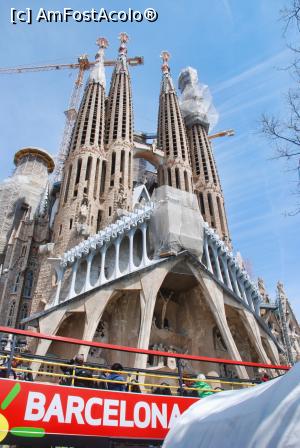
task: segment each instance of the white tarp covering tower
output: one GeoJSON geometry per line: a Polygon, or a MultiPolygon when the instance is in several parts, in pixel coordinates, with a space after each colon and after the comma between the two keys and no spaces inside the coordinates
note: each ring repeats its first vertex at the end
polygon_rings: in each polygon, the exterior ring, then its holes
{"type": "Polygon", "coordinates": [[[187,124],[187,126],[191,118],[194,122],[195,118],[211,130],[218,122],[219,115],[213,104],[213,100],[208,86],[199,82],[197,70],[191,67],[187,67],[180,72],[179,81],[179,88],[182,94],[180,100],[180,108],[187,124]]]}
{"type": "Polygon", "coordinates": [[[156,255],[166,252],[177,253],[184,249],[189,251],[201,259],[203,251],[203,241],[204,237],[203,224],[203,220],[201,216],[195,195],[181,190],[170,187],[165,185],[155,190],[151,198],[155,204],[155,208],[150,226],[151,231],[150,234],[151,242],[156,255]]]}
{"type": "Polygon", "coordinates": [[[211,95],[207,85],[199,83],[198,78],[197,70],[191,67],[187,67],[181,71],[179,78],[179,89],[181,90],[180,107],[185,123],[189,144],[194,187],[194,191],[198,199],[201,213],[203,218],[211,227],[215,229],[221,238],[230,246],[230,238],[226,214],[223,194],[211,143],[208,136],[208,131],[214,127],[218,120],[218,114],[213,104],[211,95]]]}
{"type": "Polygon", "coordinates": [[[31,147],[27,147],[19,150],[15,155],[14,161],[16,168],[12,176],[4,180],[0,185],[0,201],[1,205],[0,212],[0,259],[4,256],[8,239],[13,228],[17,226],[27,207],[30,209],[30,216],[34,216],[37,212],[48,181],[48,175],[53,171],[54,163],[51,157],[47,152],[40,148],[31,147]]]}

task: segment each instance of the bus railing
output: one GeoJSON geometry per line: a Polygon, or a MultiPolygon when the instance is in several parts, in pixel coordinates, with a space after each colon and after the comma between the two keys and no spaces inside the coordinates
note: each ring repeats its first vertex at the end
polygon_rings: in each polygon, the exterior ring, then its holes
{"type": "MultiPolygon", "coordinates": [[[[65,385],[74,386],[79,379],[87,387],[104,388],[104,384],[110,390],[110,385],[119,384],[127,387],[128,392],[132,390],[134,385],[138,385],[142,393],[156,393],[155,389],[164,389],[166,394],[184,395],[195,394],[204,391],[212,393],[217,393],[225,389],[232,389],[248,387],[252,387],[259,381],[255,378],[249,379],[232,378],[216,376],[217,377],[206,376],[205,381],[210,387],[203,389],[194,385],[199,381],[196,374],[186,372],[183,363],[187,361],[220,364],[231,366],[242,366],[249,368],[268,370],[281,374],[288,370],[289,366],[253,362],[184,354],[136,348],[91,341],[87,341],[61,336],[53,336],[26,330],[15,329],[7,327],[0,327],[0,332],[12,335],[9,350],[3,350],[0,359],[4,362],[0,366],[0,374],[5,369],[6,376],[24,374],[29,372],[29,368],[20,366],[20,364],[26,364],[30,366],[39,365],[38,369],[30,369],[31,374],[37,379],[44,377],[51,382],[63,383],[65,379],[65,385]],[[154,371],[150,369],[129,368],[125,367],[121,370],[112,370],[108,365],[97,365],[93,363],[71,364],[59,358],[48,358],[27,353],[23,354],[18,345],[18,339],[20,337],[41,339],[81,346],[86,346],[116,351],[154,356],[165,358],[172,358],[176,360],[176,372],[154,371]],[[114,380],[106,376],[111,373],[116,373],[124,377],[124,381],[114,380]],[[71,373],[67,374],[62,371],[55,373],[54,369],[70,369],[71,373]],[[84,376],[79,375],[83,368],[89,374],[84,376]],[[53,371],[45,371],[44,368],[53,368],[53,371]]],[[[203,369],[192,369],[199,371],[203,369]]]]}

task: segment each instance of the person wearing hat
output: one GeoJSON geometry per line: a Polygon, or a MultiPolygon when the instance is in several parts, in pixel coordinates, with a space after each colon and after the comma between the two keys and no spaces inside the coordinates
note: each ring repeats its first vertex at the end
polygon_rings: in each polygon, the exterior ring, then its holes
{"type": "Polygon", "coordinates": [[[197,381],[195,382],[194,387],[198,389],[198,394],[199,398],[204,398],[208,396],[213,394],[211,387],[208,383],[204,381],[206,378],[207,377],[203,374],[201,372],[197,377],[197,381]]]}

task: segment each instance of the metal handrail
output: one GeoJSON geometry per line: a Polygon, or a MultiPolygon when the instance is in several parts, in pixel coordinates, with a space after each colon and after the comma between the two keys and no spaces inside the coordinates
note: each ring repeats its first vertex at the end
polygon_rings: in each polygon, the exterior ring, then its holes
{"type": "Polygon", "coordinates": [[[258,363],[250,361],[246,361],[234,360],[202,356],[191,355],[168,352],[131,347],[83,340],[60,336],[53,336],[42,333],[39,333],[31,331],[23,330],[0,326],[0,333],[9,333],[38,339],[42,339],[73,344],[73,345],[94,347],[124,352],[149,355],[160,356],[168,358],[174,358],[182,360],[199,361],[220,364],[236,365],[238,366],[253,367],[286,371],[290,369],[290,366],[286,365],[279,365],[263,363],[258,363]]]}
{"type": "MultiPolygon", "coordinates": [[[[221,364],[240,365],[250,367],[280,370],[279,375],[290,367],[270,364],[249,362],[182,354],[143,349],[82,340],[60,336],[52,336],[25,330],[14,329],[7,327],[0,327],[0,332],[12,334],[10,350],[5,350],[0,355],[0,359],[6,359],[5,363],[0,368],[0,372],[6,370],[4,376],[10,377],[13,371],[14,378],[19,373],[30,373],[34,375],[43,376],[61,380],[68,379],[64,385],[68,386],[97,387],[97,383],[105,383],[105,388],[111,383],[125,385],[130,392],[132,379],[134,375],[136,380],[141,376],[141,381],[137,382],[143,392],[162,393],[162,388],[171,392],[174,388],[179,395],[183,395],[187,392],[197,391],[199,397],[203,391],[211,393],[219,392],[212,387],[217,383],[219,391],[224,390],[219,387],[223,385],[225,389],[253,387],[257,381],[252,379],[250,381],[216,377],[205,378],[206,388],[197,387],[198,378],[194,378],[189,374],[184,372],[182,360],[202,361],[221,364]],[[130,368],[123,368],[117,371],[104,365],[90,365],[84,363],[79,365],[69,361],[54,358],[46,359],[37,355],[23,356],[17,352],[17,339],[19,335],[32,338],[63,342],[75,345],[101,348],[124,352],[152,355],[176,359],[177,372],[173,374],[164,372],[155,372],[144,369],[130,368]],[[62,372],[51,372],[42,370],[40,365],[60,368],[62,372]],[[34,369],[12,364],[14,360],[20,363],[30,363],[34,369]],[[112,379],[106,376],[107,373],[116,373],[122,377],[118,379],[112,379]],[[164,383],[157,384],[156,379],[163,380],[170,379],[172,384],[164,383]],[[81,375],[82,369],[89,372],[86,377],[81,375]],[[76,383],[79,379],[84,384],[76,383]],[[39,365],[37,369],[35,364],[39,365]]],[[[30,378],[20,377],[25,380],[30,378]]]]}

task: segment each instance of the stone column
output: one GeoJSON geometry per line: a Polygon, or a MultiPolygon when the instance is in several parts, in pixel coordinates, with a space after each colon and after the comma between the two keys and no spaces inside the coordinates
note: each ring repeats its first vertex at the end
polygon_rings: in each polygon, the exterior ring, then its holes
{"type": "MultiPolygon", "coordinates": [[[[148,349],[150,340],[152,321],[157,295],[162,283],[169,270],[174,263],[171,263],[162,267],[158,267],[153,271],[147,272],[141,275],[141,281],[142,289],[140,293],[141,307],[141,322],[140,327],[137,347],[143,349],[148,349]]],[[[146,368],[147,364],[147,355],[137,354],[135,360],[134,366],[137,368],[146,368]]]]}
{"type": "Polygon", "coordinates": [[[54,306],[58,305],[59,303],[60,294],[62,283],[63,278],[65,271],[65,269],[58,267],[60,268],[56,269],[57,277],[57,286],[56,290],[55,299],[53,305],[54,306]]]}
{"type": "MultiPolygon", "coordinates": [[[[66,311],[63,309],[56,309],[50,314],[39,320],[39,327],[38,332],[46,334],[55,335],[62,321],[66,311]]],[[[36,357],[42,356],[46,356],[52,342],[51,340],[39,339],[35,353],[36,357]]],[[[34,371],[39,371],[41,363],[36,361],[35,361],[30,364],[30,368],[34,371]]],[[[34,377],[38,374],[34,373],[33,375],[34,377]]]]}
{"type": "MultiPolygon", "coordinates": [[[[231,333],[227,322],[224,304],[223,293],[222,289],[216,284],[214,280],[210,278],[207,274],[203,273],[200,274],[198,270],[192,265],[188,263],[189,266],[205,292],[205,297],[220,331],[220,332],[228,350],[230,358],[238,361],[242,361],[242,359],[231,333]]],[[[243,366],[236,366],[237,374],[238,372],[239,377],[247,379],[249,378],[246,368],[243,366]]]]}
{"type": "Polygon", "coordinates": [[[245,292],[245,288],[244,281],[241,285],[241,282],[239,282],[241,293],[243,299],[245,303],[248,303],[247,298],[245,292]]]}
{"type": "Polygon", "coordinates": [[[246,293],[246,295],[247,301],[251,309],[254,311],[254,305],[252,299],[251,292],[249,288],[249,287],[245,289],[246,293]]]}
{"type": "Polygon", "coordinates": [[[252,299],[253,301],[255,313],[259,316],[260,316],[260,302],[258,296],[255,294],[254,298],[252,299]]]}
{"type": "Polygon", "coordinates": [[[148,264],[149,258],[148,260],[147,249],[147,224],[144,222],[141,227],[142,233],[143,245],[143,249],[142,260],[143,266],[146,266],[148,264]]]}
{"type": "Polygon", "coordinates": [[[236,271],[236,270],[235,266],[233,266],[231,271],[233,280],[233,285],[232,283],[234,293],[239,297],[240,297],[240,294],[237,282],[236,271]]]}
{"type": "Polygon", "coordinates": [[[245,309],[241,309],[239,312],[244,322],[244,325],[248,334],[248,336],[254,347],[259,357],[261,362],[265,363],[269,363],[271,362],[266,353],[261,341],[260,330],[257,323],[255,318],[252,313],[245,309]]]}
{"type": "Polygon", "coordinates": [[[265,341],[271,353],[272,357],[271,361],[274,363],[279,364],[280,364],[280,362],[278,350],[276,345],[270,336],[266,335],[265,341]]]}
{"type": "Polygon", "coordinates": [[[66,299],[67,300],[75,296],[75,284],[77,272],[78,266],[78,261],[75,261],[73,265],[72,264],[72,269],[71,280],[70,289],[68,295],[66,299]]]}
{"type": "Polygon", "coordinates": [[[90,289],[91,288],[90,279],[91,268],[92,260],[94,256],[94,252],[92,252],[88,255],[87,260],[87,269],[85,283],[84,288],[84,292],[90,289]]]}
{"type": "Polygon", "coordinates": [[[217,249],[213,246],[212,247],[214,258],[215,265],[216,267],[218,280],[219,280],[224,283],[220,267],[218,255],[217,249]]]}
{"type": "MultiPolygon", "coordinates": [[[[85,303],[86,318],[86,322],[82,339],[85,340],[92,341],[94,337],[97,327],[100,321],[104,311],[113,293],[113,289],[105,287],[99,291],[91,294],[85,303]]],[[[86,358],[88,355],[90,348],[89,346],[80,346],[78,352],[83,354],[86,358]]]]}
{"type": "Polygon", "coordinates": [[[222,258],[223,265],[226,281],[227,284],[230,290],[231,289],[233,292],[233,287],[231,281],[228,270],[228,268],[226,256],[223,255],[222,258]]]}
{"type": "Polygon", "coordinates": [[[100,285],[106,282],[105,269],[105,262],[107,247],[105,244],[101,250],[101,265],[100,278],[99,276],[100,281],[100,285]]]}
{"type": "Polygon", "coordinates": [[[115,267],[114,271],[115,275],[115,278],[118,278],[121,274],[119,267],[119,263],[120,245],[121,239],[122,238],[118,237],[115,242],[115,267]]]}
{"type": "Polygon", "coordinates": [[[204,239],[204,247],[205,255],[207,263],[207,268],[212,274],[213,272],[213,271],[212,267],[209,253],[208,246],[207,236],[205,236],[204,239]]]}
{"type": "Polygon", "coordinates": [[[133,241],[135,230],[133,229],[131,229],[128,234],[129,240],[129,272],[131,272],[134,270],[133,253],[133,241]]]}

